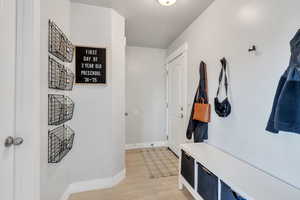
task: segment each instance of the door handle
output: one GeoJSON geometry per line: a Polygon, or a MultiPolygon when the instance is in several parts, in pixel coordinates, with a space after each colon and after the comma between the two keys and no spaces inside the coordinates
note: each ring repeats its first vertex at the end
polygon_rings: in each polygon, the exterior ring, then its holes
{"type": "Polygon", "coordinates": [[[10,136],[6,138],[5,142],[4,146],[5,144],[5,148],[6,146],[7,148],[12,146],[15,145],[13,146],[18,146],[22,144],[23,144],[24,140],[23,138],[19,137],[14,138],[11,136],[10,136]]]}
{"type": "Polygon", "coordinates": [[[184,116],[181,112],[180,118],[183,119],[184,117],[184,116]]]}
{"type": "Polygon", "coordinates": [[[22,145],[24,141],[24,139],[20,137],[17,137],[14,139],[14,143],[12,143],[16,146],[22,145]]]}

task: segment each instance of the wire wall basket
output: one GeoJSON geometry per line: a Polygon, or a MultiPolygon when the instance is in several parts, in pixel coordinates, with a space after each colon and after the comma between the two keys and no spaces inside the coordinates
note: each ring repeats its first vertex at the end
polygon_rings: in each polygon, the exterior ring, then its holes
{"type": "Polygon", "coordinates": [[[57,163],[61,161],[68,153],[71,149],[72,149],[75,135],[75,132],[68,126],[64,125],[48,131],[48,163],[57,163]]]}
{"type": "Polygon", "coordinates": [[[71,70],[67,68],[63,65],[58,62],[54,59],[50,57],[48,59],[49,70],[48,73],[48,78],[49,78],[48,82],[49,88],[54,89],[67,90],[71,90],[73,89],[74,79],[75,75],[74,74],[71,70]]]}
{"type": "Polygon", "coordinates": [[[55,56],[64,62],[68,62],[71,63],[73,59],[74,51],[74,47],[70,41],[66,36],[61,30],[53,21],[49,20],[49,24],[48,43],[49,41],[48,47],[48,51],[55,56]]]}
{"type": "Polygon", "coordinates": [[[55,125],[55,126],[63,124],[63,123],[72,119],[74,110],[74,102],[68,97],[63,95],[53,94],[49,94],[48,97],[48,125],[55,125]]]}

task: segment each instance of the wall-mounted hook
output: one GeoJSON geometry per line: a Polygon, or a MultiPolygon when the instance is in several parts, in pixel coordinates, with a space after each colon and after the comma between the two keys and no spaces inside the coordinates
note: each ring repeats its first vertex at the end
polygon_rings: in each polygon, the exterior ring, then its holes
{"type": "Polygon", "coordinates": [[[257,50],[256,46],[254,44],[252,47],[248,49],[248,52],[253,52],[257,50]]]}

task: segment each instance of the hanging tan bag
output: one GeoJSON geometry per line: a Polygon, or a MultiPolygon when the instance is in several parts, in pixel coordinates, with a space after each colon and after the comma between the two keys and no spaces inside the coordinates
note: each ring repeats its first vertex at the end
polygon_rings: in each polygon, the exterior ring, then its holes
{"type": "Polygon", "coordinates": [[[206,123],[209,123],[211,119],[211,105],[209,104],[205,104],[203,100],[202,102],[196,103],[195,102],[194,108],[194,112],[193,119],[199,121],[206,123]]]}
{"type": "Polygon", "coordinates": [[[194,109],[193,120],[202,121],[200,122],[209,123],[211,120],[211,106],[208,102],[208,92],[207,79],[207,75],[206,66],[204,62],[201,62],[200,67],[200,79],[198,88],[196,101],[194,104],[194,109]]]}

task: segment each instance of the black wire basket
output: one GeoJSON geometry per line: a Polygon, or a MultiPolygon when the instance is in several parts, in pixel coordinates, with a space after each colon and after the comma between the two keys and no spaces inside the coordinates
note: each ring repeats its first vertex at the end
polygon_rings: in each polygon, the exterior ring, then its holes
{"type": "Polygon", "coordinates": [[[68,153],[68,152],[72,149],[75,135],[75,132],[68,126],[64,125],[48,131],[48,163],[59,163],[68,153]]]}
{"type": "Polygon", "coordinates": [[[64,62],[68,62],[71,63],[73,59],[74,51],[74,47],[71,42],[70,42],[66,36],[61,30],[53,21],[49,20],[49,27],[48,40],[49,44],[48,45],[48,49],[49,53],[50,53],[58,58],[64,62]]]}
{"type": "Polygon", "coordinates": [[[68,97],[63,95],[53,94],[49,94],[48,97],[48,125],[54,125],[56,126],[62,124],[67,121],[71,120],[73,116],[74,108],[74,103],[71,98],[68,97]]]}
{"type": "Polygon", "coordinates": [[[54,89],[65,90],[69,90],[69,91],[73,89],[74,79],[75,76],[73,72],[72,71],[61,64],[54,59],[50,57],[48,59],[49,70],[48,73],[48,84],[49,88],[54,89]]]}

